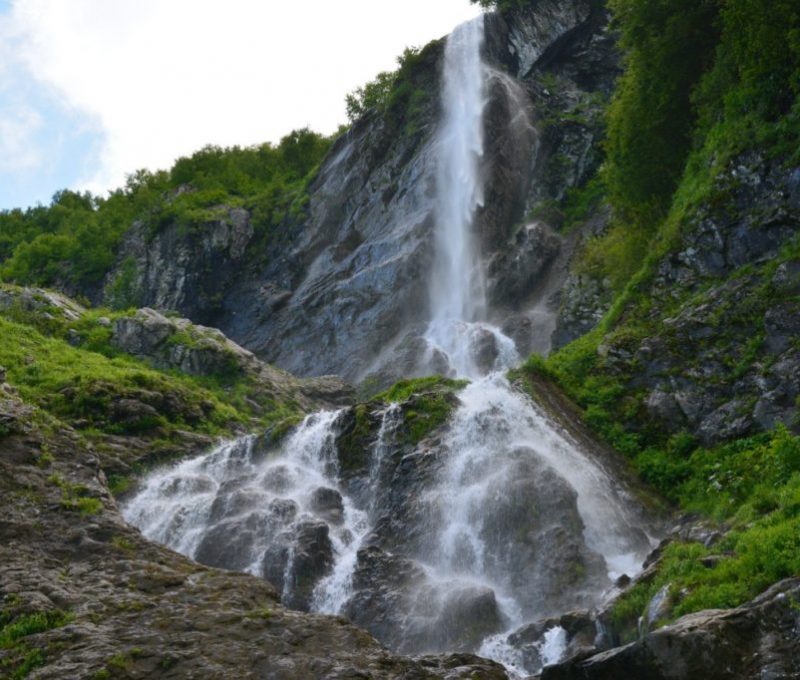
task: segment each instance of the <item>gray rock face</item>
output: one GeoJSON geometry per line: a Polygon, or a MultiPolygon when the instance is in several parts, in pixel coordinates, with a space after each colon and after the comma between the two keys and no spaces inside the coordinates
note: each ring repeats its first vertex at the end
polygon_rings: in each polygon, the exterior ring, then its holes
{"type": "MultiPolygon", "coordinates": [[[[42,416],[13,396],[0,393],[0,422],[12,424],[0,438],[0,589],[5,617],[66,612],[65,624],[24,636],[23,643],[1,650],[3,673],[19,673],[30,650],[41,650],[41,664],[33,668],[29,678],[81,678],[102,677],[161,678],[306,680],[310,678],[371,678],[393,680],[469,679],[508,680],[499,664],[467,655],[453,655],[414,660],[390,654],[369,635],[341,618],[315,615],[284,609],[273,587],[262,579],[203,566],[147,541],[123,521],[107,488],[95,454],[76,433],[50,419],[46,434],[39,429],[42,416]],[[63,506],[62,488],[51,481],[55,475],[97,501],[100,510],[86,515],[63,506]],[[40,461],[45,443],[49,458],[40,461]]],[[[310,526],[307,546],[312,568],[317,568],[318,531],[310,526]]]]}
{"type": "Polygon", "coordinates": [[[228,338],[216,329],[192,324],[188,319],[169,317],[149,308],[142,308],[130,316],[119,317],[113,323],[112,344],[122,351],[146,360],[161,369],[176,369],[188,374],[229,379],[246,376],[260,386],[265,398],[289,397],[304,405],[321,404],[340,406],[353,402],[354,390],[340,379],[330,376],[306,380],[299,380],[285,372],[263,363],[250,352],[228,338]]]}
{"type": "MultiPolygon", "coordinates": [[[[751,154],[737,158],[715,181],[715,202],[701,206],[687,218],[675,247],[657,263],[655,276],[643,292],[649,303],[648,319],[661,319],[651,335],[635,341],[609,337],[600,345],[600,360],[604,368],[633,390],[643,393],[642,405],[651,422],[669,433],[688,431],[706,446],[774,427],[780,423],[797,431],[797,398],[800,393],[800,355],[796,346],[800,331],[800,306],[797,301],[799,264],[786,248],[800,231],[800,203],[792,189],[796,170],[751,154]]],[[[595,281],[588,279],[568,286],[563,309],[580,310],[582,303],[575,301],[599,299],[595,281]]],[[[580,312],[561,328],[569,331],[564,339],[571,339],[580,312]]]]}
{"type": "MultiPolygon", "coordinates": [[[[158,309],[175,309],[197,322],[212,325],[262,359],[301,376],[338,373],[351,381],[372,375],[377,387],[387,384],[396,359],[386,348],[400,345],[410,331],[429,320],[428,280],[433,247],[441,42],[427,47],[410,78],[423,103],[412,124],[404,121],[405,112],[369,113],[335,143],[310,187],[306,214],[280,226],[280,236],[256,253],[249,215],[240,209],[219,208],[222,217],[184,233],[178,225],[168,225],[153,237],[138,223],[127,235],[109,284],[133,261],[139,302],[158,309]]],[[[607,90],[615,72],[616,56],[605,27],[607,17],[590,3],[549,0],[522,11],[487,17],[485,59],[492,69],[485,119],[485,200],[475,227],[487,259],[493,322],[501,325],[515,315],[554,314],[554,303],[542,297],[542,284],[560,247],[559,238],[539,220],[524,219],[526,213],[542,202],[562,198],[569,187],[583,184],[598,165],[599,118],[591,116],[583,122],[570,115],[568,124],[558,123],[562,114],[588,102],[594,92],[607,90]],[[563,89],[549,93],[540,83],[544,73],[557,73],[563,89]]],[[[528,333],[519,349],[524,355],[533,347],[528,333]]],[[[536,343],[538,349],[547,349],[547,338],[536,343]]]]}
{"type": "Polygon", "coordinates": [[[800,642],[797,637],[800,615],[793,604],[800,595],[800,580],[788,579],[777,584],[747,604],[732,610],[711,610],[685,616],[673,624],[646,635],[639,641],[583,659],[576,659],[543,669],[542,680],[610,680],[625,677],[638,677],[656,680],[688,680],[692,678],[707,678],[711,680],[744,680],[755,678],[787,679],[796,677],[800,664],[800,642]]]}
{"type": "Polygon", "coordinates": [[[514,22],[508,29],[509,52],[515,57],[517,77],[523,78],[529,75],[533,67],[554,44],[585,23],[589,19],[591,11],[591,3],[582,1],[566,4],[557,0],[548,0],[523,9],[520,13],[522,20],[514,22]]]}
{"type": "Polygon", "coordinates": [[[150,308],[139,309],[132,317],[119,317],[113,324],[112,343],[124,352],[138,357],[150,359],[158,368],[174,368],[193,375],[211,375],[229,373],[243,373],[257,371],[259,362],[252,353],[229,340],[219,330],[194,325],[187,319],[170,318],[150,308]]]}
{"type": "Polygon", "coordinates": [[[248,212],[240,208],[219,206],[220,217],[187,232],[175,224],[152,235],[146,225],[136,221],[126,235],[120,249],[119,268],[107,276],[107,287],[124,271],[123,262],[133,262],[135,274],[131,294],[135,299],[126,303],[146,304],[161,310],[178,310],[198,322],[212,317],[219,308],[219,299],[239,273],[247,247],[254,233],[248,212]]]}

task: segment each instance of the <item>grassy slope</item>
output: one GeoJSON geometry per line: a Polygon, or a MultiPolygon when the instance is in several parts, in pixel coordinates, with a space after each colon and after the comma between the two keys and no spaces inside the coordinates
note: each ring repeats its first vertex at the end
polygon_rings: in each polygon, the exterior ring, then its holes
{"type": "Polygon", "coordinates": [[[615,608],[615,621],[632,635],[639,616],[658,589],[669,583],[673,617],[705,608],[737,606],[780,578],[800,574],[800,439],[785,428],[704,448],[687,432],[670,433],[647,416],[643,404],[647,389],[634,379],[647,367],[615,364],[613,350],[634,352],[645,338],[663,338],[679,354],[681,341],[662,321],[701,303],[710,289],[741,281],[747,293],[744,301],[730,302],[724,297],[714,335],[700,344],[728,357],[721,380],[760,370],[767,361],[761,349],[763,336],[741,337],[742,328],[751,329],[770,305],[797,298],[777,291],[769,284],[779,263],[800,260],[799,242],[787,243],[777,259],[759,263],[697,288],[676,288],[657,298],[657,265],[680,245],[703,206],[733,206],[730,195],[720,189],[719,178],[742,153],[753,151],[776,164],[797,165],[800,134],[800,11],[794,3],[736,0],[724,6],[713,3],[689,3],[711,28],[699,37],[681,17],[682,0],[666,2],[615,0],[611,3],[627,57],[626,70],[610,110],[608,157],[602,179],[617,215],[608,233],[588,244],[577,269],[612,282],[617,298],[598,328],[544,360],[533,356],[522,370],[554,379],[584,411],[586,421],[596,433],[630,458],[641,475],[679,508],[712,518],[731,528],[722,542],[708,549],[697,543],[673,544],[666,549],[655,577],[636,586],[615,608]],[[677,47],[691,58],[676,65],[670,56],[677,47]],[[664,183],[663,168],[669,168],[673,181],[664,183]]]}
{"type": "MultiPolygon", "coordinates": [[[[111,345],[111,329],[108,323],[118,314],[102,309],[85,312],[80,319],[71,320],[60,315],[57,309],[29,311],[13,306],[0,314],[0,365],[6,368],[6,381],[23,400],[40,408],[58,420],[75,428],[97,451],[115,491],[124,491],[129,475],[139,472],[148,465],[170,457],[184,455],[217,439],[240,432],[274,427],[286,421],[296,422],[301,415],[299,405],[289,397],[266,397],[249,375],[194,376],[154,368],[145,361],[122,353],[111,345]]],[[[8,433],[0,422],[0,438],[8,433]]]]}

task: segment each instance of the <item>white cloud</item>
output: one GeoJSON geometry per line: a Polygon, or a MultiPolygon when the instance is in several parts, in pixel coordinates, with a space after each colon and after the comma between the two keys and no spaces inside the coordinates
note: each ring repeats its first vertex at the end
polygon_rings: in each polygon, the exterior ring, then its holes
{"type": "Polygon", "coordinates": [[[40,167],[42,163],[42,155],[34,142],[35,135],[42,124],[42,117],[20,97],[18,91],[19,85],[15,80],[12,66],[15,60],[15,49],[17,38],[8,22],[0,22],[0,172],[20,173],[40,167]]]}
{"type": "Polygon", "coordinates": [[[0,171],[17,173],[33,170],[41,167],[45,161],[40,148],[34,143],[34,137],[42,126],[42,118],[34,109],[26,108],[16,108],[12,111],[0,110],[0,171]]]}
{"type": "Polygon", "coordinates": [[[141,167],[167,167],[179,155],[188,154],[208,143],[227,145],[275,141],[292,129],[306,125],[328,133],[345,120],[343,95],[381,71],[395,66],[394,59],[407,45],[420,45],[447,32],[478,10],[466,0],[406,0],[390,3],[371,0],[308,0],[304,2],[235,0],[118,0],[15,0],[10,19],[22,39],[21,54],[37,81],[58,91],[68,104],[99,120],[106,137],[97,173],[86,181],[97,189],[121,183],[125,174],[141,167]]]}

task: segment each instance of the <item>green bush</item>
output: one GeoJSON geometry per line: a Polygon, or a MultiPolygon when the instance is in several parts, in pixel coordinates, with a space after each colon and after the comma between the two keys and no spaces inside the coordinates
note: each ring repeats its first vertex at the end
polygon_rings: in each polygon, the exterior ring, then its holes
{"type": "Polygon", "coordinates": [[[620,35],[620,43],[625,55],[625,68],[609,108],[608,125],[606,179],[613,204],[628,219],[645,223],[666,213],[672,195],[680,179],[690,150],[697,113],[691,105],[692,93],[712,60],[719,33],[716,22],[718,10],[716,0],[611,0],[609,4],[620,35]]]}
{"type": "MultiPolygon", "coordinates": [[[[103,198],[65,190],[55,194],[50,205],[0,212],[0,276],[5,280],[27,285],[58,286],[69,285],[86,290],[100,283],[115,263],[118,247],[123,235],[136,220],[146,225],[151,236],[170,224],[175,224],[188,233],[208,222],[227,219],[228,208],[244,206],[253,212],[252,223],[261,236],[273,231],[295,210],[295,219],[301,213],[307,185],[333,140],[306,129],[292,131],[276,145],[224,148],[208,146],[190,156],[178,159],[171,170],[152,172],[141,170],[130,175],[124,187],[103,198]]],[[[106,291],[108,303],[117,310],[138,304],[138,292],[135,287],[135,263],[125,261],[106,291]]]]}

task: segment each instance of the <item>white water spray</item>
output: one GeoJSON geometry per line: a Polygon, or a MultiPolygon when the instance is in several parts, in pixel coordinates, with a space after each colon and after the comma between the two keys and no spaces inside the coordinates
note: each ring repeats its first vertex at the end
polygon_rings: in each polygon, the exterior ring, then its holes
{"type": "MultiPolygon", "coordinates": [[[[443,77],[443,120],[438,133],[436,252],[430,288],[431,318],[425,337],[430,355],[444,356],[452,374],[474,382],[459,393],[460,404],[438,441],[410,452],[399,445],[404,415],[396,404],[379,413],[381,425],[356,483],[342,478],[336,445],[342,413],[325,411],[307,417],[277,450],[260,451],[253,436],[222,445],[208,454],[148,476],[141,492],[124,508],[124,516],[147,536],[201,561],[264,576],[280,589],[285,603],[327,613],[353,612],[352,603],[377,603],[382,607],[373,632],[393,648],[414,653],[459,650],[478,651],[506,664],[513,675],[530,672],[508,634],[520,625],[582,606],[593,606],[617,574],[635,574],[651,544],[626,498],[606,471],[529,399],[513,389],[501,371],[520,362],[513,341],[489,322],[483,269],[474,222],[483,201],[483,111],[486,103],[488,69],[482,62],[483,16],[457,28],[447,41],[443,77]],[[355,579],[363,566],[361,586],[355,579]],[[394,522],[399,511],[404,526],[394,522]]],[[[556,663],[567,643],[565,630],[554,626],[544,634],[536,649],[541,663],[556,663]]]]}
{"type": "Polygon", "coordinates": [[[480,16],[459,26],[448,38],[444,58],[442,101],[444,114],[438,137],[437,199],[435,241],[436,255],[430,283],[431,319],[425,336],[431,351],[444,354],[455,375],[474,378],[491,369],[507,368],[518,359],[513,342],[485,321],[486,309],[485,276],[474,233],[475,214],[483,203],[483,112],[487,99],[487,70],[481,59],[484,17],[480,16]],[[489,349],[491,365],[482,365],[476,349],[482,346],[489,349]]]}

